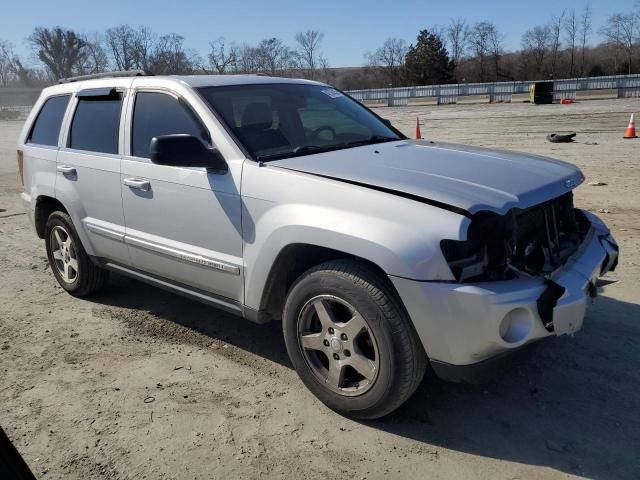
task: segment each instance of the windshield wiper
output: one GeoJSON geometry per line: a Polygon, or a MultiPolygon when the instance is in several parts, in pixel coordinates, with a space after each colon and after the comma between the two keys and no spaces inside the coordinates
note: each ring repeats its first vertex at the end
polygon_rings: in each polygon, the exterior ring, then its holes
{"type": "Polygon", "coordinates": [[[399,140],[398,138],[388,137],[378,135],[374,135],[366,139],[357,140],[344,143],[342,146],[352,146],[372,144],[380,143],[399,140]]]}
{"type": "Polygon", "coordinates": [[[365,139],[358,140],[337,144],[320,146],[318,145],[309,145],[299,146],[291,150],[276,152],[268,154],[261,154],[256,157],[256,160],[263,161],[273,160],[307,154],[310,153],[319,153],[342,149],[356,146],[373,144],[399,140],[398,138],[387,137],[383,136],[374,135],[365,139]]]}
{"type": "Polygon", "coordinates": [[[260,161],[271,160],[293,156],[302,155],[311,152],[315,152],[328,151],[334,148],[332,146],[305,145],[303,146],[299,146],[293,149],[284,151],[277,152],[266,154],[261,154],[256,156],[256,160],[260,161]]]}

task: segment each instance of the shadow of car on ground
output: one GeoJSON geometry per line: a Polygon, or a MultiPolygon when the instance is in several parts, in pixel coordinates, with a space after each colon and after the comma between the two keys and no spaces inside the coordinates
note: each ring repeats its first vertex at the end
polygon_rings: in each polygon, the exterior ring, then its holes
{"type": "MultiPolygon", "coordinates": [[[[602,296],[589,308],[583,329],[574,337],[551,338],[537,344],[525,362],[519,361],[493,381],[483,385],[465,385],[442,382],[430,371],[413,397],[394,413],[380,420],[364,423],[371,427],[433,446],[481,456],[532,465],[545,466],[562,472],[594,478],[640,478],[640,323],[640,305],[621,301],[602,296]]],[[[170,328],[183,327],[211,339],[220,340],[284,366],[292,368],[286,352],[279,322],[257,325],[196,302],[126,278],[118,277],[104,292],[91,298],[93,302],[119,307],[150,312],[170,328]]],[[[136,325],[135,334],[145,334],[145,325],[136,325]]],[[[155,336],[164,334],[156,326],[151,334],[155,336]]]]}

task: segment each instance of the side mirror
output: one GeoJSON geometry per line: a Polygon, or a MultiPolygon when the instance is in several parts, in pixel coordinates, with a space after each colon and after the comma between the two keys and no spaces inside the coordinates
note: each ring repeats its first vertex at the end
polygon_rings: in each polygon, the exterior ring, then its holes
{"type": "Polygon", "coordinates": [[[199,167],[208,168],[226,173],[228,167],[224,159],[220,153],[216,148],[210,148],[203,144],[203,142],[194,136],[186,134],[176,134],[153,137],[150,143],[150,160],[155,164],[182,167],[199,167]]]}
{"type": "Polygon", "coordinates": [[[394,128],[390,120],[385,118],[382,119],[382,120],[385,125],[391,128],[394,128]]]}

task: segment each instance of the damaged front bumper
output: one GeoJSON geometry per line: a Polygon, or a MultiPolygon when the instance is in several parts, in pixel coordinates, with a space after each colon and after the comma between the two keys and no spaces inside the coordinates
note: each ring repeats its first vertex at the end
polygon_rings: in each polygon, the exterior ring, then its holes
{"type": "Polygon", "coordinates": [[[572,334],[581,329],[588,301],[595,293],[595,283],[599,276],[616,267],[618,255],[618,246],[605,225],[594,214],[583,212],[592,225],[580,247],[564,265],[546,278],[530,277],[502,281],[471,284],[415,281],[396,277],[390,277],[401,297],[437,373],[442,377],[453,380],[468,380],[465,370],[475,376],[481,365],[490,365],[493,359],[515,351],[539,339],[554,335],[572,334]]]}

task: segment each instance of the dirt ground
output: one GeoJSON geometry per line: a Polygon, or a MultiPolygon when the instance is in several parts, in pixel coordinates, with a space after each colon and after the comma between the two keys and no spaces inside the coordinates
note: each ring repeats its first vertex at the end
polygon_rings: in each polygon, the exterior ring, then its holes
{"type": "Polygon", "coordinates": [[[583,185],[576,191],[576,204],[602,213],[621,245],[622,255],[618,271],[605,277],[610,283],[588,312],[583,331],[573,337],[554,338],[538,346],[530,359],[487,386],[450,385],[428,376],[410,401],[391,416],[376,422],[355,422],[329,411],[305,389],[288,362],[278,323],[259,326],[202,305],[121,277],[112,277],[109,289],[91,299],[73,299],[58,287],[48,267],[43,242],[37,238],[21,211],[14,144],[22,124],[15,122],[0,123],[0,423],[39,479],[121,479],[298,478],[349,479],[412,478],[459,479],[640,478],[640,186],[640,140],[621,140],[631,112],[640,112],[640,99],[586,102],[569,106],[493,105],[390,108],[377,111],[412,136],[417,114],[421,117],[423,137],[545,154],[579,164],[589,181],[606,182],[604,186],[583,185]],[[575,130],[579,134],[574,144],[550,144],[544,137],[554,130],[575,130]]]}

